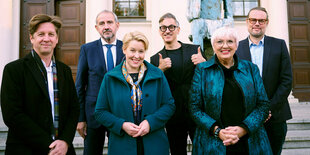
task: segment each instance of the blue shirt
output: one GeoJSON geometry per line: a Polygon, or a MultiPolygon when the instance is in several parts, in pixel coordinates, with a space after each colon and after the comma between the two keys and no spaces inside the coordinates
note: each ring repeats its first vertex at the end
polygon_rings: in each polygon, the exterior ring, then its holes
{"type": "Polygon", "coordinates": [[[264,45],[264,36],[261,41],[260,41],[258,45],[254,43],[248,38],[249,40],[249,44],[251,56],[252,63],[256,64],[258,67],[260,72],[260,76],[262,77],[263,65],[263,61],[264,45]]]}

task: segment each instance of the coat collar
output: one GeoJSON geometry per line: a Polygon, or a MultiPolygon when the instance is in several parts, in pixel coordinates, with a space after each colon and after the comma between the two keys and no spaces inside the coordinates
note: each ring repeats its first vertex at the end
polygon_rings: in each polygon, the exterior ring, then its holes
{"type": "Polygon", "coordinates": [[[45,69],[41,61],[36,60],[36,55],[35,53],[33,57],[31,53],[31,52],[25,56],[25,63],[28,68],[33,76],[35,80],[36,81],[46,97],[49,98],[48,92],[47,79],[43,76],[47,77],[45,69]],[[43,75],[39,68],[38,65],[40,66],[43,72],[43,75]]]}
{"type": "Polygon", "coordinates": [[[264,46],[263,61],[263,68],[262,75],[263,79],[265,74],[266,75],[268,63],[270,62],[269,59],[270,59],[271,47],[270,37],[266,36],[265,35],[264,46]]]}
{"type": "MultiPolygon", "coordinates": [[[[143,64],[144,63],[146,65],[147,69],[148,70],[144,80],[144,83],[149,80],[161,78],[162,73],[161,70],[160,70],[156,67],[152,65],[146,61],[144,60],[143,64]]],[[[124,62],[124,60],[112,70],[107,73],[107,75],[108,75],[115,78],[120,79],[118,80],[125,82],[123,83],[127,83],[122,73],[122,66],[124,62]]]]}
{"type": "MultiPolygon", "coordinates": [[[[218,68],[221,68],[217,63],[215,59],[215,56],[217,55],[215,55],[211,57],[211,59],[205,62],[201,63],[202,64],[204,65],[201,67],[205,69],[213,67],[218,66],[218,68]]],[[[236,54],[234,55],[234,59],[237,59],[238,67],[237,65],[237,70],[245,74],[246,74],[245,69],[246,71],[246,67],[243,62],[243,61],[238,58],[236,54]]]]}

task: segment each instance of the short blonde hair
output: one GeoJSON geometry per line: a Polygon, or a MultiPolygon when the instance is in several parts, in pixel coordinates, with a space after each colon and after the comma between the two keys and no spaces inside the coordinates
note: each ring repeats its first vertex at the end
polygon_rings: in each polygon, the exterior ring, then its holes
{"type": "Polygon", "coordinates": [[[211,40],[211,42],[212,48],[215,40],[215,39],[220,38],[226,36],[232,36],[235,40],[238,48],[239,39],[238,41],[238,36],[236,30],[234,28],[227,26],[223,26],[225,27],[218,28],[217,31],[216,29],[212,35],[211,40]]]}
{"type": "Polygon", "coordinates": [[[130,41],[131,41],[135,40],[143,43],[144,45],[145,50],[147,50],[149,45],[149,42],[145,35],[143,33],[136,31],[132,32],[130,32],[126,34],[125,35],[123,39],[123,50],[127,49],[127,48],[129,45],[130,41]]]}

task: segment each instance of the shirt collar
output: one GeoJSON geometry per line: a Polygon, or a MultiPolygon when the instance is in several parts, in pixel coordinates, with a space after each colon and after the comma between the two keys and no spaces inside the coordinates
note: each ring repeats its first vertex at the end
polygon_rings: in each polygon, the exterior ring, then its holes
{"type": "Polygon", "coordinates": [[[50,66],[46,66],[45,62],[41,59],[42,62],[47,71],[51,71],[52,69],[52,62],[53,64],[52,60],[49,65],[50,66]]]}
{"type": "MultiPolygon", "coordinates": [[[[264,38],[266,36],[263,36],[263,38],[260,40],[259,45],[264,45],[264,38]]],[[[255,45],[250,39],[248,36],[249,44],[250,47],[252,44],[255,45]]]]}
{"type": "MultiPolygon", "coordinates": [[[[101,42],[104,47],[106,44],[110,44],[108,43],[102,38],[101,37],[101,42]]],[[[113,46],[116,46],[116,43],[117,39],[115,39],[115,41],[111,43],[113,46]]]]}

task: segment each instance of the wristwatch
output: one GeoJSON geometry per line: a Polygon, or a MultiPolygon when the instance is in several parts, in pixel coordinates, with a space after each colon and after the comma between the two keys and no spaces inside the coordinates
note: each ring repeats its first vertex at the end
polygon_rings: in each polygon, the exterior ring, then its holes
{"type": "Polygon", "coordinates": [[[214,134],[214,135],[217,139],[219,137],[219,133],[221,129],[219,126],[215,131],[214,134]]]}

